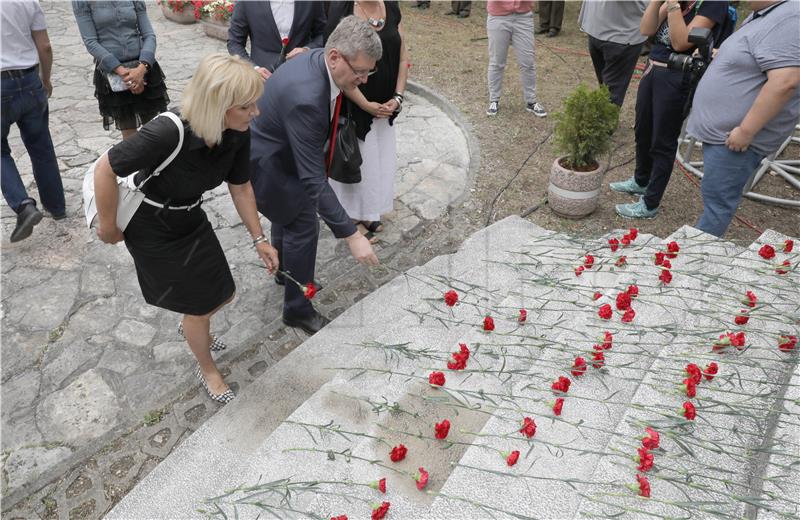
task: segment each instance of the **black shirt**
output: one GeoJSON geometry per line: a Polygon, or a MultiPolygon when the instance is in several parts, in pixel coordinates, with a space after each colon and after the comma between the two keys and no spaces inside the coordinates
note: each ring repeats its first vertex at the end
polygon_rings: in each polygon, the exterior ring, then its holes
{"type": "MultiPolygon", "coordinates": [[[[214,189],[224,181],[234,184],[244,184],[250,180],[249,168],[250,138],[249,131],[224,130],[221,144],[209,148],[191,129],[188,122],[184,121],[184,141],[180,152],[158,176],[151,179],[141,189],[148,197],[160,202],[168,201],[173,205],[192,204],[206,191],[214,189]]],[[[173,121],[166,117],[156,117],[141,128],[135,135],[111,148],[108,153],[110,165],[116,175],[124,177],[140,171],[136,178],[137,185],[168,157],[176,148],[179,137],[178,129],[173,121]]]]}
{"type": "MultiPolygon", "coordinates": [[[[715,22],[712,32],[716,40],[721,25],[726,19],[728,11],[728,1],[722,0],[696,0],[698,1],[680,2],[684,21],[687,27],[696,16],[703,16],[708,18],[715,22]]],[[[668,19],[665,19],[657,31],[654,37],[655,41],[652,47],[650,57],[654,60],[667,63],[670,53],[677,52],[672,48],[669,33],[669,26],[668,19]]],[[[690,55],[693,49],[681,52],[690,55]]]]}

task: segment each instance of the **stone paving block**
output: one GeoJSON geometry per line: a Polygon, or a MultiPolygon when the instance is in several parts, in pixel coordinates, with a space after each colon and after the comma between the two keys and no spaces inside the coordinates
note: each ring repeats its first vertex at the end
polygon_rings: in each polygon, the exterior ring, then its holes
{"type": "Polygon", "coordinates": [[[133,320],[124,320],[114,329],[114,336],[118,341],[140,347],[148,345],[155,335],[156,329],[149,324],[133,320]]]}
{"type": "Polygon", "coordinates": [[[78,292],[78,277],[77,273],[66,272],[59,276],[59,284],[53,284],[49,287],[45,297],[40,286],[26,288],[9,297],[4,303],[7,307],[4,319],[12,323],[17,323],[28,329],[35,330],[50,330],[61,324],[69,311],[78,292]]]}
{"type": "Polygon", "coordinates": [[[11,327],[3,327],[0,345],[2,349],[2,362],[0,366],[3,381],[7,381],[12,376],[19,373],[28,367],[33,366],[42,354],[49,340],[49,331],[36,332],[32,333],[18,331],[11,327]]]}
{"type": "Polygon", "coordinates": [[[49,345],[43,358],[41,372],[42,376],[41,387],[41,394],[46,395],[63,387],[65,383],[72,380],[79,374],[95,366],[103,353],[103,347],[90,343],[76,337],[72,331],[68,331],[60,340],[49,345]]]}

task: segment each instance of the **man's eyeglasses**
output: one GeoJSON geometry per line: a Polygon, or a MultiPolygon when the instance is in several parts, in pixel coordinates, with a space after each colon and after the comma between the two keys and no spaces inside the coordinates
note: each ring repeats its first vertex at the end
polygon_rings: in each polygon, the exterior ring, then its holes
{"type": "Polygon", "coordinates": [[[340,53],[340,55],[345,62],[356,76],[363,77],[367,77],[373,75],[377,70],[377,66],[370,70],[360,70],[358,71],[354,69],[352,65],[349,61],[344,55],[340,53]]]}

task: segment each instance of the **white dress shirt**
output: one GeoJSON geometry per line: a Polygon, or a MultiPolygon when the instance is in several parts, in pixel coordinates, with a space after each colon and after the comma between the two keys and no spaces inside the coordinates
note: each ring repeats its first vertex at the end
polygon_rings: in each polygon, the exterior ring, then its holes
{"type": "Polygon", "coordinates": [[[293,22],[294,12],[294,0],[270,0],[270,5],[274,19],[282,40],[289,37],[293,22]]]}

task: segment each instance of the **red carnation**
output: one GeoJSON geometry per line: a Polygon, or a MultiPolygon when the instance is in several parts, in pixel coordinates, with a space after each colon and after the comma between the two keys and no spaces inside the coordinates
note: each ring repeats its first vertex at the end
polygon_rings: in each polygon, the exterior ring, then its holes
{"type": "Polygon", "coordinates": [[[758,299],[755,294],[751,291],[747,290],[749,291],[746,291],[746,300],[742,300],[742,304],[743,303],[752,308],[755,307],[756,303],[757,303],[758,299]]]}
{"type": "Polygon", "coordinates": [[[598,316],[602,319],[603,319],[607,320],[611,318],[613,314],[612,308],[611,308],[610,304],[603,304],[598,311],[598,316]]]}
{"type": "Polygon", "coordinates": [[[331,520],[348,520],[348,519],[347,515],[341,515],[337,516],[331,517],[331,520]]]}
{"type": "Polygon", "coordinates": [[[453,361],[448,361],[447,368],[451,370],[462,370],[466,368],[466,363],[469,358],[470,352],[466,344],[460,342],[460,351],[451,354],[453,361]]]}
{"type": "Polygon", "coordinates": [[[781,351],[788,352],[794,349],[798,341],[797,337],[793,335],[780,335],[778,342],[778,347],[781,351]]]}
{"type": "Polygon", "coordinates": [[[386,492],[386,478],[381,478],[380,480],[371,482],[369,485],[370,487],[379,491],[385,494],[386,492]]]}
{"type": "Polygon", "coordinates": [[[584,265],[586,269],[591,269],[594,263],[595,259],[592,254],[586,254],[584,260],[584,265]]]}
{"type": "Polygon", "coordinates": [[[624,248],[625,247],[629,246],[631,242],[630,236],[626,234],[622,236],[621,243],[624,248]]]}
{"type": "Polygon", "coordinates": [[[780,265],[775,267],[775,272],[780,275],[784,275],[788,273],[788,269],[791,267],[791,262],[790,264],[789,260],[784,260],[780,265]]]}
{"type": "Polygon", "coordinates": [[[612,348],[613,340],[613,335],[609,331],[605,331],[604,333],[603,342],[603,346],[602,344],[603,349],[608,350],[612,348]]]}
{"type": "Polygon", "coordinates": [[[602,293],[598,292],[595,292],[593,295],[592,299],[596,301],[597,300],[601,298],[603,296],[602,293]]]}
{"type": "Polygon", "coordinates": [[[506,461],[508,466],[512,466],[516,464],[519,458],[520,454],[519,450],[515,450],[510,453],[506,455],[507,454],[503,453],[504,456],[506,456],[506,461]]]}
{"type": "Polygon", "coordinates": [[[731,344],[735,347],[740,350],[745,346],[746,340],[745,333],[740,331],[734,334],[727,333],[731,340],[731,344]]]}
{"type": "Polygon", "coordinates": [[[626,291],[628,295],[632,298],[634,298],[638,297],[639,291],[639,290],[638,286],[634,284],[635,285],[629,285],[626,291]]]}
{"type": "Polygon", "coordinates": [[[407,453],[407,449],[402,443],[397,446],[393,447],[390,453],[390,458],[392,462],[397,462],[402,461],[405,457],[407,453]]]}
{"type": "Polygon", "coordinates": [[[677,257],[677,253],[681,250],[677,242],[673,241],[667,245],[667,255],[666,253],[667,258],[673,259],[677,257]]]}
{"type": "Polygon", "coordinates": [[[687,397],[692,398],[696,396],[696,383],[693,378],[687,378],[683,380],[683,384],[687,397]]]}
{"type": "Polygon", "coordinates": [[[584,358],[580,356],[575,358],[573,366],[571,371],[572,375],[577,377],[582,375],[586,372],[587,368],[586,362],[584,358]]]}
{"type": "Polygon", "coordinates": [[[707,381],[711,381],[715,377],[718,372],[718,365],[714,362],[709,363],[703,372],[704,377],[707,381]]]}
{"type": "Polygon", "coordinates": [[[691,363],[686,366],[685,370],[689,378],[693,380],[695,384],[699,384],[702,379],[702,374],[699,366],[693,363],[691,363]]]}
{"type": "Polygon", "coordinates": [[[519,431],[527,437],[530,438],[534,436],[536,432],[536,425],[534,420],[529,417],[525,417],[523,420],[523,424],[521,429],[519,431]]]}
{"type": "Polygon", "coordinates": [[[775,250],[771,245],[765,244],[759,250],[759,255],[763,258],[769,260],[775,257],[775,250]]]}
{"type": "Polygon", "coordinates": [[[446,419],[441,422],[435,424],[435,435],[436,439],[440,439],[441,440],[445,439],[448,435],[450,427],[450,421],[446,419]]]}
{"type": "Polygon", "coordinates": [[[631,296],[626,292],[622,292],[617,294],[616,301],[616,308],[621,311],[624,311],[630,308],[631,304],[631,296]]]}
{"type": "Polygon", "coordinates": [[[642,446],[647,449],[650,450],[658,448],[660,443],[660,436],[658,432],[649,427],[644,430],[648,434],[642,440],[642,446]]]}
{"type": "Polygon", "coordinates": [[[316,295],[317,291],[316,287],[313,282],[308,282],[303,288],[304,295],[306,299],[311,300],[316,295]]]}
{"type": "Polygon", "coordinates": [[[636,228],[630,228],[628,234],[631,240],[632,241],[636,240],[636,239],[638,236],[638,229],[636,228]]]}
{"type": "Polygon", "coordinates": [[[673,267],[668,259],[666,259],[662,262],[661,267],[664,269],[670,269],[673,267]]]}
{"type": "Polygon", "coordinates": [[[557,393],[567,393],[571,384],[571,382],[568,378],[563,376],[559,376],[558,380],[554,382],[551,386],[552,390],[557,393]]]}
{"type": "Polygon", "coordinates": [[[633,308],[628,308],[624,313],[622,318],[621,319],[622,322],[630,323],[635,317],[636,314],[633,308]]]}
{"type": "Polygon", "coordinates": [[[488,316],[487,315],[484,319],[483,326],[483,330],[486,331],[493,331],[495,328],[494,322],[492,317],[488,316]]]}
{"type": "Polygon", "coordinates": [[[619,240],[615,238],[608,239],[608,243],[612,252],[616,252],[619,247],[619,240]]]}
{"type": "Polygon", "coordinates": [[[289,42],[289,38],[287,37],[283,37],[281,40],[282,46],[285,47],[287,46],[289,42]]]}
{"type": "Polygon", "coordinates": [[[390,502],[383,501],[379,506],[374,507],[371,516],[371,520],[380,520],[384,518],[388,511],[390,506],[390,502]]]}
{"type": "Polygon", "coordinates": [[[592,365],[595,369],[599,369],[603,367],[605,359],[604,358],[604,354],[602,351],[598,351],[593,353],[593,358],[592,365]]]}
{"type": "Polygon", "coordinates": [[[749,317],[746,309],[742,309],[739,313],[735,318],[734,322],[738,325],[744,325],[748,323],[749,319],[749,317]]]}
{"type": "Polygon", "coordinates": [[[636,476],[639,486],[639,495],[648,499],[651,495],[651,491],[650,484],[647,478],[643,476],[637,474],[636,476]]]}
{"type": "Polygon", "coordinates": [[[563,398],[557,398],[553,406],[553,411],[556,416],[561,416],[564,400],[563,398]]]}
{"type": "Polygon", "coordinates": [[[627,263],[627,257],[623,255],[618,258],[615,262],[615,266],[620,267],[624,267],[627,263]]]}
{"type": "Polygon", "coordinates": [[[659,266],[663,264],[665,258],[665,254],[662,252],[656,252],[654,261],[655,265],[659,266]]]}
{"type": "Polygon", "coordinates": [[[694,420],[696,416],[696,410],[694,406],[691,402],[687,401],[683,403],[684,417],[689,420],[694,420]]]}
{"type": "Polygon", "coordinates": [[[415,482],[416,480],[416,485],[419,490],[421,490],[425,488],[428,482],[429,478],[429,474],[423,467],[419,467],[417,473],[414,477],[415,482]]]}
{"type": "Polygon", "coordinates": [[[442,372],[434,371],[429,376],[429,384],[433,386],[444,386],[445,382],[445,376],[442,372]]]}
{"type": "Polygon", "coordinates": [[[458,302],[459,297],[457,292],[453,290],[448,290],[444,295],[444,299],[447,306],[452,307],[458,302]]]}
{"type": "Polygon", "coordinates": [[[784,241],[783,253],[790,253],[793,249],[794,244],[793,240],[789,239],[788,239],[784,241]]]}
{"type": "Polygon", "coordinates": [[[574,270],[576,278],[577,277],[580,277],[583,272],[585,268],[582,266],[577,266],[574,270]]]}
{"type": "Polygon", "coordinates": [[[659,277],[659,280],[665,284],[669,284],[672,280],[672,275],[670,271],[666,269],[663,269],[659,277]]]}
{"type": "Polygon", "coordinates": [[[525,323],[527,319],[527,311],[524,309],[520,309],[519,312],[518,322],[521,324],[525,323]]]}
{"type": "Polygon", "coordinates": [[[648,452],[647,448],[641,447],[638,450],[638,458],[639,466],[637,467],[638,471],[645,472],[649,471],[653,467],[654,459],[654,455],[648,452]]]}

